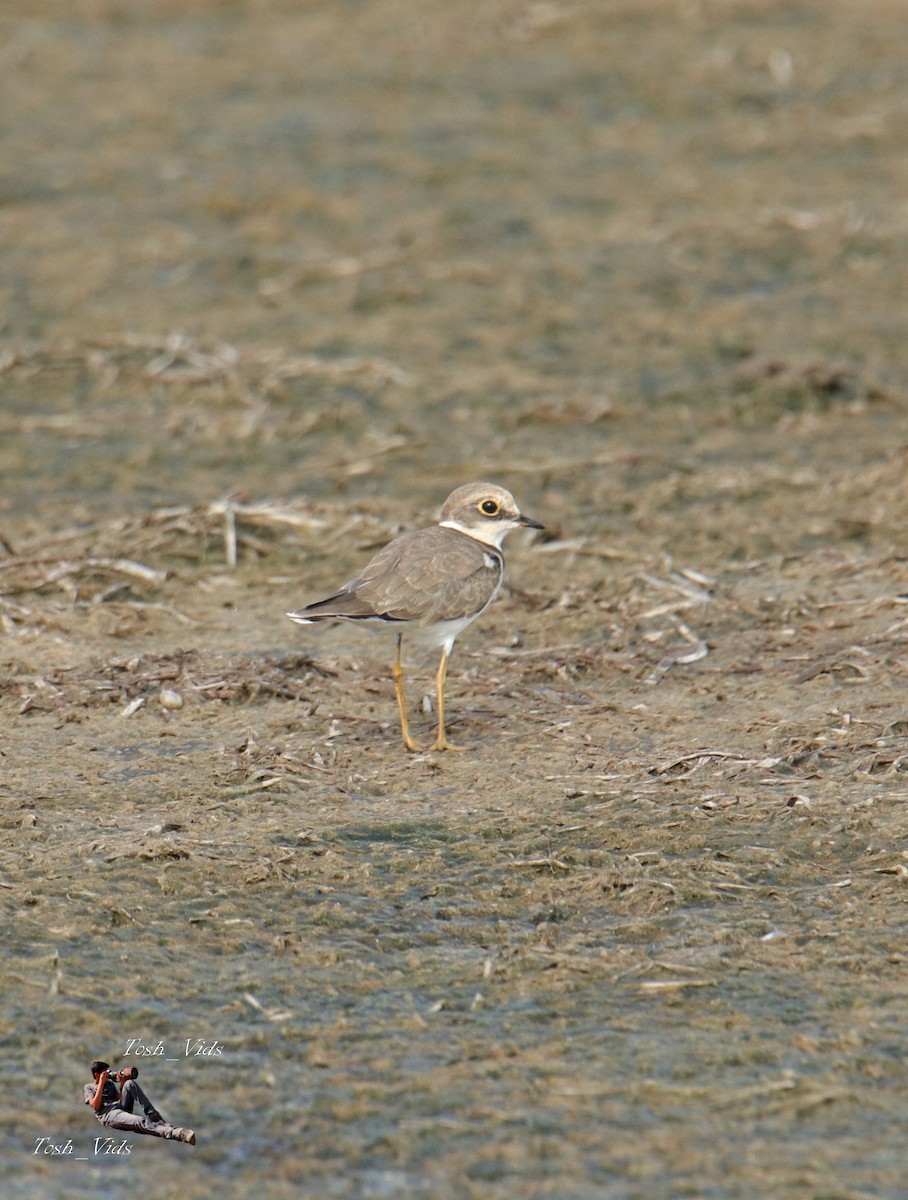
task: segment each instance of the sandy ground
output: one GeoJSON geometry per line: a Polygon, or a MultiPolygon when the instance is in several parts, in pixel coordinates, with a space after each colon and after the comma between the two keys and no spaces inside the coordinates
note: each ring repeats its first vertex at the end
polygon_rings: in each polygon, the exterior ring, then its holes
{"type": "MultiPolygon", "coordinates": [[[[149,1193],[158,1197],[662,1200],[679,1197],[863,1200],[904,1197],[906,987],[908,344],[904,291],[908,135],[903,6],[890,3],[503,3],[84,2],[30,0],[0,14],[0,336],[0,846],[3,1144],[13,1198],[149,1193]],[[509,587],[457,644],[448,679],[450,734],[466,753],[406,755],[399,741],[387,639],[344,628],[300,630],[281,615],[340,584],[395,532],[430,522],[453,486],[485,477],[508,486],[547,532],[508,541],[509,587]],[[199,1131],[196,1148],[133,1137],[119,1156],[95,1152],[101,1130],[80,1102],[90,1060],[132,1063],[166,1117],[199,1131]],[[130,1038],[165,1054],[129,1057],[130,1038]]],[[[414,730],[429,734],[432,661],[412,658],[414,730]]]]}

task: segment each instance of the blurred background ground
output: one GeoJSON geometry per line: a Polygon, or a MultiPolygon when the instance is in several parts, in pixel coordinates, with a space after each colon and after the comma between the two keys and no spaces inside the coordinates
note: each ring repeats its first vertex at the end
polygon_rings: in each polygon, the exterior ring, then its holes
{"type": "MultiPolygon", "coordinates": [[[[2,820],[4,1156],[15,1166],[9,1196],[58,1198],[148,1185],[163,1197],[719,1197],[860,1200],[904,1195],[906,638],[908,87],[902,5],[830,2],[324,3],[11,0],[0,15],[0,556],[2,820]],[[509,542],[509,589],[457,645],[449,676],[450,732],[470,753],[406,757],[399,746],[387,643],[347,629],[300,631],[281,615],[338,584],[395,531],[428,522],[453,486],[485,477],[508,486],[547,534],[509,542]],[[120,1061],[128,1039],[160,1040],[181,1060],[187,1038],[219,1043],[221,1055],[139,1066],[165,1115],[199,1130],[197,1149],[137,1138],[127,1159],[93,1155],[98,1126],[79,1102],[93,1057],[120,1061]],[[39,1137],[74,1145],[71,1157],[33,1154],[39,1137]]],[[[432,663],[415,659],[413,701],[430,688],[432,663]]]]}

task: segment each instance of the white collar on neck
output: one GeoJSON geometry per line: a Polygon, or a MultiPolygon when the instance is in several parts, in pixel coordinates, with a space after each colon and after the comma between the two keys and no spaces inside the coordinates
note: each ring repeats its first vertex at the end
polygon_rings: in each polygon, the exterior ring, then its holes
{"type": "Polygon", "coordinates": [[[501,549],[503,539],[510,530],[516,526],[504,522],[487,525],[481,528],[469,527],[455,520],[440,521],[440,527],[453,529],[460,532],[476,541],[501,549]]]}

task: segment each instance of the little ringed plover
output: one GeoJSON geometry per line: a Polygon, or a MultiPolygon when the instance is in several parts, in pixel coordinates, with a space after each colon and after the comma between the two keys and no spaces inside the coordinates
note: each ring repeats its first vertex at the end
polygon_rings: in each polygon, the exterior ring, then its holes
{"type": "Polygon", "coordinates": [[[457,636],[482,613],[498,593],[504,577],[504,559],[501,547],[506,534],[516,528],[544,529],[540,523],[522,514],[508,490],[482,481],[457,488],[445,502],[438,525],[403,534],[384,547],[357,576],[331,596],[286,615],[301,625],[337,619],[386,624],[397,629],[397,653],[392,667],[404,743],[409,751],[421,750],[409,734],[404,692],[404,671],[400,660],[404,628],[442,651],[436,677],[438,723],[435,750],[457,749],[446,738],[444,692],[448,659],[457,636]]]}

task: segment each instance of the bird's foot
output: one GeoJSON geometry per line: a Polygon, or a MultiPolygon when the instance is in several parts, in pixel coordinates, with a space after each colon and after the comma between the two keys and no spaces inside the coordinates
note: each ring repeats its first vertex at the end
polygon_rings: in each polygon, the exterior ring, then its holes
{"type": "Polygon", "coordinates": [[[432,748],[437,751],[444,751],[449,750],[451,751],[462,752],[466,751],[466,747],[456,745],[450,742],[444,733],[440,733],[436,738],[432,748]]]}

